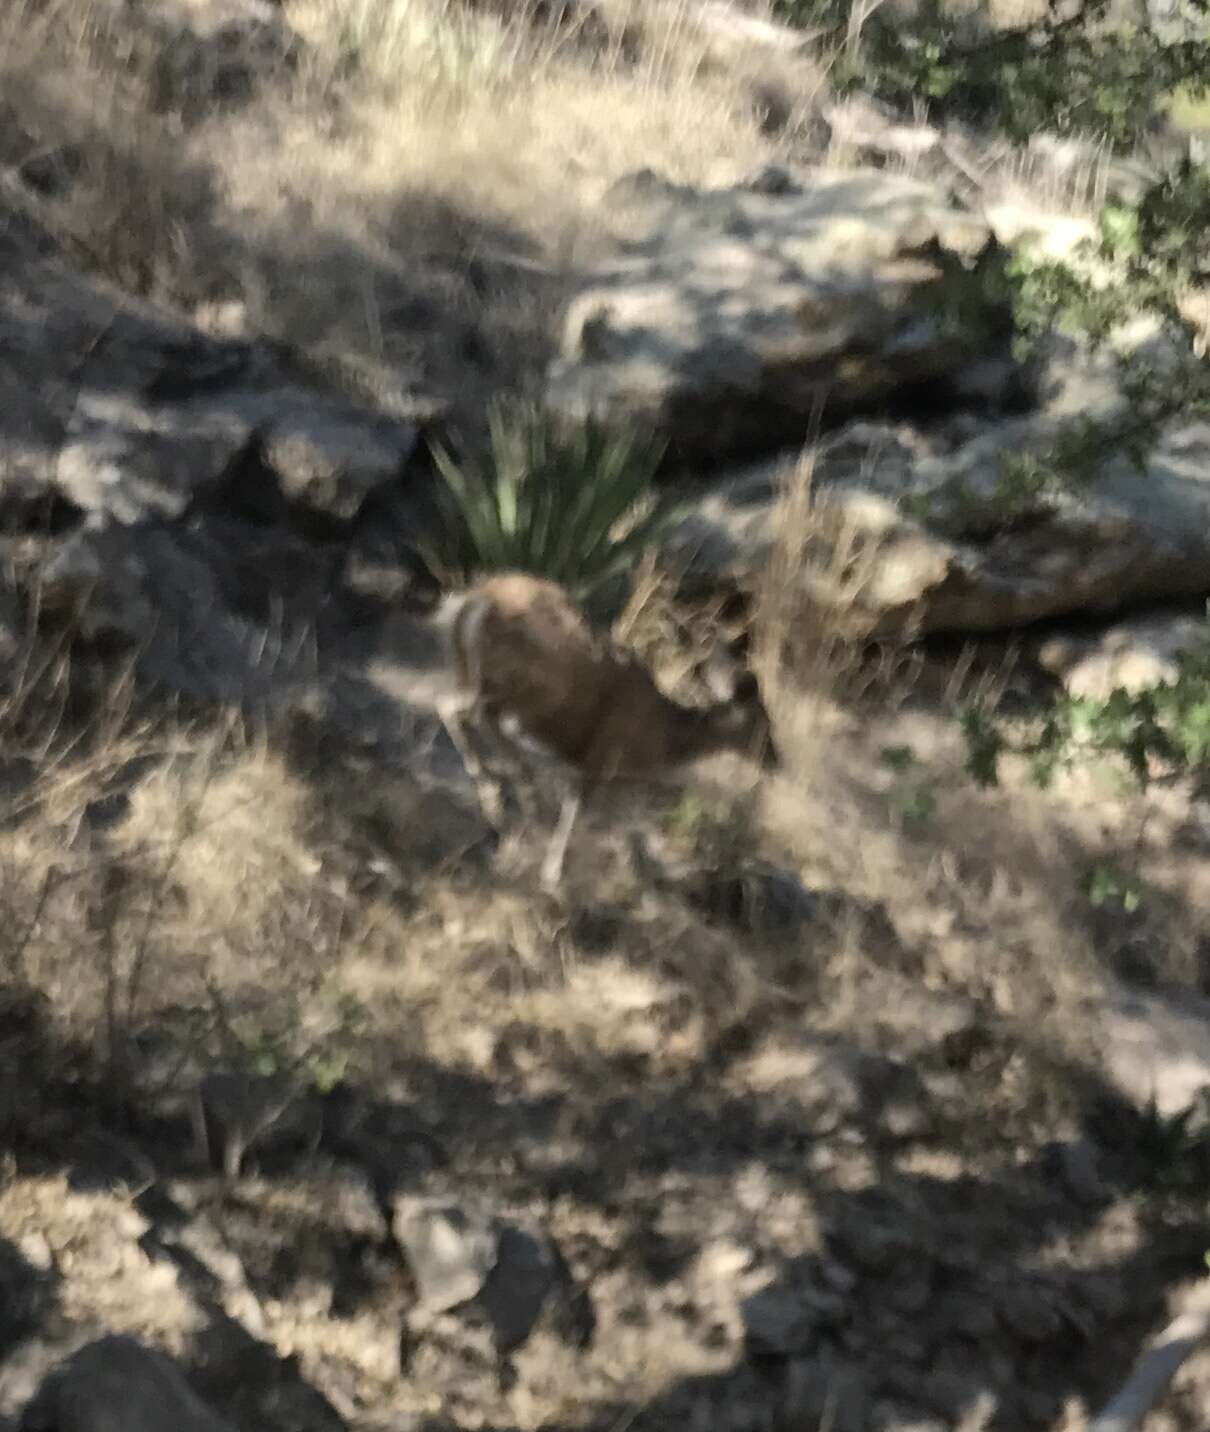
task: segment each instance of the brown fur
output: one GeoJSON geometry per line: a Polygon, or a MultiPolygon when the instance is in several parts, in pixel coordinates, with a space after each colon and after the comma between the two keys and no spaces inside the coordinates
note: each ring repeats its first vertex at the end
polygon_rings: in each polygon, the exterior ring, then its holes
{"type": "Polygon", "coordinates": [[[491,713],[511,714],[526,733],[580,771],[587,784],[654,773],[718,749],[745,749],[769,738],[759,700],[723,700],[710,707],[685,707],[662,693],[646,668],[634,657],[593,632],[580,609],[559,585],[518,573],[486,578],[471,591],[455,626],[455,651],[460,681],[469,694],[478,674],[476,696],[491,713]],[[471,617],[479,611],[475,653],[468,649],[471,617]]]}
{"type": "MultiPolygon", "coordinates": [[[[628,779],[656,780],[671,768],[716,750],[732,749],[775,758],[767,717],[751,677],[736,686],[731,696],[704,707],[687,707],[665,695],[639,660],[592,630],[582,611],[560,585],[518,572],[484,578],[464,595],[453,625],[454,658],[462,694],[463,718],[472,711],[503,742],[499,719],[511,715],[523,732],[576,769],[580,794],[586,796],[603,783],[628,779]]],[[[552,846],[547,873],[561,867],[562,850],[552,846]]],[[[562,846],[575,813],[564,812],[562,846]]],[[[470,766],[478,764],[460,737],[456,737],[470,766]]]]}

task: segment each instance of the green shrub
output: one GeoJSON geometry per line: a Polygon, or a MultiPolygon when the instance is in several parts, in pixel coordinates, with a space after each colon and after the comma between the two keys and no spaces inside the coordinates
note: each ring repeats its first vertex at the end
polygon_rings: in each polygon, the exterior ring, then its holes
{"type": "MultiPolygon", "coordinates": [[[[939,4],[926,5],[920,18],[912,20],[874,10],[858,28],[853,22],[856,6],[843,0],[776,0],[776,9],[793,24],[832,36],[841,57],[835,73],[841,85],[858,85],[898,104],[928,101],[934,114],[977,121],[1023,142],[1039,130],[1093,135],[1118,148],[1133,144],[1168,95],[1179,89],[1188,103],[1197,103],[1210,89],[1205,38],[1174,39],[1108,20],[1109,0],[1084,0],[1073,9],[1052,0],[1043,16],[1025,26],[979,35],[962,16],[944,13],[939,4]]],[[[1187,0],[1190,8],[1210,18],[1207,0],[1187,0]]]]}
{"type": "MultiPolygon", "coordinates": [[[[1113,268],[1115,282],[1099,285],[1067,265],[1018,255],[1009,267],[1016,329],[1022,356],[1057,330],[1074,334],[1092,350],[1109,345],[1114,330],[1144,312],[1158,315],[1179,338],[1164,363],[1147,362],[1132,354],[1119,355],[1119,382],[1127,403],[1109,419],[1073,418],[1053,437],[1045,451],[1017,451],[1005,456],[989,508],[1000,520],[1098,479],[1110,458],[1124,453],[1144,472],[1152,449],[1172,419],[1192,420],[1210,415],[1210,364],[1197,350],[1177,305],[1181,291],[1210,277],[1210,242],[1204,217],[1210,210],[1210,174],[1186,162],[1151,186],[1135,205],[1111,204],[1101,214],[1099,240],[1087,256],[1113,268]]],[[[1091,760],[1111,759],[1123,762],[1141,786],[1161,775],[1204,777],[1210,769],[1210,623],[1203,645],[1180,661],[1177,678],[1140,692],[1116,691],[1103,700],[1060,695],[1040,718],[1009,723],[984,706],[968,706],[961,714],[971,775],[981,784],[995,784],[1000,756],[1008,751],[1027,758],[1037,783],[1046,785],[1059,769],[1091,760]]]]}
{"type": "Polygon", "coordinates": [[[1107,758],[1123,761],[1140,786],[1146,786],[1159,773],[1166,776],[1204,776],[1210,768],[1210,625],[1204,647],[1183,657],[1176,679],[1133,693],[1118,689],[1102,700],[1069,696],[1058,698],[1040,720],[1007,723],[981,706],[968,706],[962,714],[970,774],[981,784],[996,784],[1000,757],[1007,751],[1028,758],[1037,784],[1047,785],[1058,771],[1082,761],[1107,758]]]}
{"type": "Polygon", "coordinates": [[[592,423],[569,433],[556,430],[541,413],[530,408],[507,416],[498,405],[490,414],[490,455],[486,466],[458,462],[440,445],[432,448],[440,477],[436,531],[426,555],[438,570],[460,579],[483,571],[520,570],[564,583],[584,595],[611,577],[629,569],[656,538],[675,510],[669,494],[656,488],[654,479],[663,451],[651,442],[612,433],[592,423]]]}
{"type": "Polygon", "coordinates": [[[1153,314],[1176,339],[1164,360],[1146,360],[1135,352],[1116,353],[1119,386],[1127,401],[1120,411],[1105,419],[1072,417],[1052,436],[1045,451],[1021,451],[1005,454],[992,502],[1003,519],[1036,505],[1038,500],[1097,480],[1111,458],[1125,454],[1143,472],[1151,450],[1172,418],[1192,420],[1210,415],[1210,365],[1198,351],[1192,330],[1180,311],[1181,294],[1210,278],[1210,238],[1203,218],[1210,210],[1210,173],[1185,162],[1153,184],[1133,206],[1119,202],[1105,206],[1100,216],[1100,235],[1081,257],[1114,274],[1114,282],[1098,284],[1068,264],[1018,252],[1007,265],[1018,357],[1027,362],[1056,331],[1075,336],[1090,350],[1113,351],[1113,334],[1141,315],[1153,314]]]}

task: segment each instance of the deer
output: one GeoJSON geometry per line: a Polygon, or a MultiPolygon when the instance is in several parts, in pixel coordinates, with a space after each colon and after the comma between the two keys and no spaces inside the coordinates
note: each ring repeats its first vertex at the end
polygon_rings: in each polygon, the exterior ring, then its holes
{"type": "Polygon", "coordinates": [[[476,736],[523,767],[529,764],[523,740],[561,760],[572,776],[540,868],[542,888],[554,893],[561,887],[566,853],[580,810],[602,789],[629,780],[656,780],[706,755],[729,750],[751,755],[765,768],[779,764],[770,722],[754,674],[728,658],[712,657],[702,671],[714,700],[702,706],[684,705],[664,693],[638,655],[594,630],[581,607],[561,584],[519,572],[490,575],[442,602],[457,690],[442,706],[441,717],[477,790],[485,818],[498,829],[500,817],[499,788],[488,783],[487,763],[475,748],[476,736]],[[520,740],[505,728],[506,719],[516,726],[520,740]]]}

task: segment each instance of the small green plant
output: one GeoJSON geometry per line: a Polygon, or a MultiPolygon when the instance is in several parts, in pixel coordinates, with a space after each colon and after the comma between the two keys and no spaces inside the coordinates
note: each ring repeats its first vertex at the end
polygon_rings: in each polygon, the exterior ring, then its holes
{"type": "MultiPolygon", "coordinates": [[[[934,816],[937,805],[937,797],[933,781],[925,777],[914,781],[904,781],[891,794],[891,804],[905,825],[924,825],[934,816]]],[[[880,762],[898,775],[905,775],[919,764],[912,746],[884,746],[879,753],[880,762]]]]}
{"type": "Polygon", "coordinates": [[[936,794],[929,784],[903,786],[894,793],[893,802],[895,809],[905,824],[911,826],[920,826],[926,824],[935,814],[937,803],[936,794]]]}
{"type": "Polygon", "coordinates": [[[278,1001],[273,1024],[241,1021],[227,1026],[241,1048],[250,1071],[265,1077],[288,1073],[324,1094],[347,1077],[354,1066],[356,1044],[369,1025],[367,1010],[355,996],[331,986],[317,990],[311,1006],[305,1013],[297,998],[282,998],[278,1001]]]}
{"type": "Polygon", "coordinates": [[[1103,207],[1098,238],[1085,244],[1079,258],[1113,275],[1113,282],[1099,282],[1071,265],[1019,251],[1006,266],[1014,320],[1014,350],[1021,361],[1030,362],[1056,332],[1075,336],[1092,351],[1107,350],[1117,358],[1119,387],[1126,402],[1108,418],[1075,417],[1063,425],[1043,451],[1016,452],[1004,458],[993,499],[1008,517],[1066,489],[1095,482],[1111,460],[1123,454],[1144,472],[1148,456],[1171,419],[1194,420],[1210,412],[1210,367],[1197,353],[1190,326],[1181,313],[1180,295],[1210,276],[1210,247],[1203,216],[1210,208],[1210,173],[1185,162],[1156,181],[1134,205],[1116,202],[1103,207]],[[1163,362],[1113,350],[1114,335],[1144,314],[1153,316],[1176,339],[1163,362]]]}
{"type": "Polygon", "coordinates": [[[481,571],[518,570],[562,582],[583,596],[607,579],[632,567],[656,538],[675,510],[671,497],[654,484],[663,449],[656,444],[587,424],[567,434],[559,431],[536,409],[507,416],[498,405],[489,416],[490,456],[486,468],[457,462],[443,447],[433,447],[439,476],[437,532],[426,553],[438,569],[462,578],[481,571]]]}
{"type": "Polygon", "coordinates": [[[1140,1114],[1134,1132],[1133,1149],[1150,1183],[1168,1188],[1202,1186],[1210,1170],[1210,1103],[1204,1095],[1176,1114],[1166,1115],[1160,1112],[1153,1096],[1145,1110],[1140,1114]]]}
{"type": "Polygon", "coordinates": [[[1126,913],[1132,913],[1139,909],[1143,896],[1143,887],[1141,882],[1109,862],[1097,862],[1088,873],[1084,885],[1090,904],[1095,908],[1115,907],[1126,913]]]}
{"type": "Polygon", "coordinates": [[[721,792],[686,791],[667,813],[663,824],[668,834],[689,844],[699,859],[714,861],[734,858],[753,847],[756,813],[753,793],[732,794],[721,792]]]}
{"type": "MultiPolygon", "coordinates": [[[[1210,209],[1210,174],[1184,163],[1152,185],[1134,205],[1111,203],[1100,215],[1100,236],[1087,255],[1115,274],[1115,282],[1099,285],[1069,266],[1018,254],[1009,266],[1018,352],[1024,358],[1053,331],[1073,333],[1095,350],[1111,343],[1115,330],[1143,313],[1155,314],[1172,333],[1190,335],[1179,309],[1180,292],[1210,275],[1210,244],[1203,215],[1210,209]]],[[[1116,691],[1103,700],[1061,695],[1039,718],[1006,722],[982,705],[967,706],[961,713],[970,773],[980,784],[996,784],[1000,757],[1007,752],[1027,758],[1037,784],[1048,785],[1058,770],[1102,757],[1123,762],[1137,784],[1187,775],[1202,777],[1210,764],[1210,626],[1205,644],[1182,659],[1175,679],[1138,692],[1116,691]]],[[[1187,342],[1177,342],[1164,363],[1119,355],[1119,382],[1125,403],[1108,419],[1075,418],[1056,434],[1045,451],[1012,452],[1003,459],[991,501],[975,512],[1005,521],[1098,479],[1108,461],[1124,453],[1143,472],[1149,455],[1171,419],[1193,420],[1210,414],[1210,367],[1187,342]]]]}
{"type": "Polygon", "coordinates": [[[915,762],[915,754],[911,746],[890,746],[882,748],[879,753],[881,762],[892,770],[898,772],[903,772],[910,768],[915,762]]]}
{"type": "Polygon", "coordinates": [[[1000,758],[1007,752],[1027,758],[1036,784],[1047,787],[1060,769],[1069,769],[1077,763],[1106,758],[1122,762],[1138,786],[1144,788],[1154,780],[1204,775],[1210,766],[1210,628],[1206,644],[1180,659],[1176,678],[1133,693],[1119,688],[1103,699],[1060,696],[1040,718],[1010,722],[1002,720],[984,706],[972,703],[961,712],[961,724],[967,744],[967,770],[980,785],[997,784],[1000,758]]]}

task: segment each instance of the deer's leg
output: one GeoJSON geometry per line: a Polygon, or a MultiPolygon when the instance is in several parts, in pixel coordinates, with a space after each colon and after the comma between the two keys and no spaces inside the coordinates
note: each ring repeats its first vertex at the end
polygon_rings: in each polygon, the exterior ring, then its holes
{"type": "Polygon", "coordinates": [[[541,880],[543,888],[552,893],[558,890],[561,885],[565,858],[571,835],[584,798],[584,791],[577,784],[565,795],[556,825],[552,833],[542,867],[541,880]]]}
{"type": "Polygon", "coordinates": [[[523,820],[528,826],[537,823],[541,814],[541,803],[536,794],[540,788],[539,763],[530,749],[500,721],[493,724],[493,737],[498,749],[506,754],[517,778],[512,789],[523,820]]]}
{"type": "Polygon", "coordinates": [[[489,824],[498,831],[503,824],[503,794],[500,781],[489,770],[475,737],[484,724],[484,714],[480,702],[460,696],[439,706],[439,715],[468,775],[475,787],[482,812],[489,824]]]}

